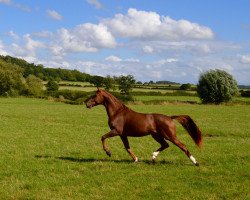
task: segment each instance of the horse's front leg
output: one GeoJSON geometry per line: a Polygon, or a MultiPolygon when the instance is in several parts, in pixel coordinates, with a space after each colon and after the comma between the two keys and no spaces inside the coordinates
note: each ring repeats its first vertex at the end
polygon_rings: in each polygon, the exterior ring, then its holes
{"type": "Polygon", "coordinates": [[[127,151],[131,156],[133,158],[134,162],[138,162],[138,159],[130,148],[130,146],[128,140],[126,136],[121,136],[121,138],[125,147],[127,151]]]}
{"type": "Polygon", "coordinates": [[[118,136],[119,134],[116,129],[114,129],[112,130],[106,134],[101,137],[102,145],[103,145],[103,149],[109,157],[111,157],[111,153],[112,154],[108,147],[107,146],[105,139],[106,141],[106,139],[111,137],[118,136]]]}

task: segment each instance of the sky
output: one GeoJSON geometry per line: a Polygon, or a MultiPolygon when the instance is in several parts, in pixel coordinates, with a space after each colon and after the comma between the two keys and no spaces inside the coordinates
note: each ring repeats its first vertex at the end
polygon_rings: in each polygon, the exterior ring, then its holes
{"type": "Polygon", "coordinates": [[[182,83],[198,83],[199,75],[211,69],[222,69],[233,75],[239,84],[250,85],[250,0],[244,0],[108,0],[38,0],[34,1],[28,0],[0,0],[0,55],[8,55],[21,58],[31,63],[40,64],[52,68],[76,69],[89,74],[105,76],[107,75],[116,76],[132,74],[139,82],[167,80],[182,83]]]}

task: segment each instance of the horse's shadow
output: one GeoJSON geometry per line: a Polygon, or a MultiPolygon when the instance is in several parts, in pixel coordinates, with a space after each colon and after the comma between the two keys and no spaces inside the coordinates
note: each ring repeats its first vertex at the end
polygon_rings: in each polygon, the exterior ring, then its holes
{"type": "MultiPolygon", "coordinates": [[[[80,163],[94,163],[99,162],[116,163],[130,163],[134,164],[136,163],[131,160],[127,159],[118,159],[120,160],[113,159],[103,158],[105,159],[87,158],[80,158],[76,157],[64,156],[55,157],[47,155],[35,155],[35,158],[48,158],[46,159],[52,158],[60,160],[73,162],[80,163]]],[[[173,164],[172,162],[164,160],[156,161],[158,162],[153,162],[150,160],[139,160],[138,163],[153,164],[173,164]]]]}

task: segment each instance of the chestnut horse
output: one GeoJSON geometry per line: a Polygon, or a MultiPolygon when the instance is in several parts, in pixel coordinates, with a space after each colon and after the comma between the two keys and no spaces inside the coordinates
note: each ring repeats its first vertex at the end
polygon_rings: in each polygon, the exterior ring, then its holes
{"type": "Polygon", "coordinates": [[[111,131],[104,135],[103,135],[101,139],[104,150],[108,156],[111,156],[111,152],[108,147],[106,143],[106,139],[112,137],[119,135],[127,151],[131,156],[136,163],[138,159],[135,155],[130,148],[129,143],[127,137],[130,136],[135,137],[139,137],[143,136],[150,135],[159,143],[160,143],[161,147],[153,153],[152,157],[152,161],[154,161],[160,152],[169,147],[169,146],[166,140],[170,141],[181,149],[195,165],[199,165],[195,158],[193,157],[187,149],[184,144],[179,141],[176,136],[176,128],[175,124],[173,120],[177,120],[186,130],[199,148],[202,144],[202,137],[201,132],[197,126],[194,122],[188,115],[172,116],[168,116],[161,114],[145,114],[136,112],[132,110],[119,101],[116,97],[104,90],[98,89],[94,95],[85,101],[87,108],[91,108],[98,105],[103,105],[106,109],[108,117],[108,123],[111,131]]]}

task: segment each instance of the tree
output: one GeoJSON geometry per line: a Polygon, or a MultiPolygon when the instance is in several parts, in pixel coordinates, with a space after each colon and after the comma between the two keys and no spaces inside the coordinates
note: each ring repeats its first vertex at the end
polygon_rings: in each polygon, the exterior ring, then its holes
{"type": "Polygon", "coordinates": [[[187,90],[191,89],[191,84],[189,83],[185,84],[183,84],[180,86],[180,90],[187,90]]]}
{"type": "Polygon", "coordinates": [[[110,91],[111,90],[115,90],[115,81],[112,77],[108,75],[105,79],[104,77],[104,82],[105,90],[110,91]]]}
{"type": "Polygon", "coordinates": [[[14,64],[4,62],[0,60],[0,95],[18,95],[25,90],[25,82],[22,73],[22,69],[14,64]]]}
{"type": "Polygon", "coordinates": [[[48,93],[49,92],[54,92],[58,91],[59,87],[58,83],[56,81],[50,80],[51,81],[48,81],[47,85],[46,85],[48,93]]]}
{"type": "Polygon", "coordinates": [[[103,86],[104,82],[104,77],[98,76],[92,76],[90,79],[90,83],[97,87],[99,87],[103,86]]]}
{"type": "Polygon", "coordinates": [[[238,88],[236,80],[228,73],[222,70],[215,69],[217,70],[210,70],[206,72],[200,76],[198,85],[197,86],[197,92],[200,98],[203,103],[212,103],[219,104],[223,102],[227,102],[232,100],[232,97],[238,94],[238,88]]]}
{"type": "Polygon", "coordinates": [[[118,76],[117,81],[119,85],[119,89],[121,94],[125,95],[129,95],[132,90],[133,87],[136,81],[134,77],[131,75],[123,76],[123,75],[119,77],[118,76]]]}
{"type": "Polygon", "coordinates": [[[37,96],[41,96],[43,92],[43,87],[44,87],[43,83],[41,79],[33,75],[29,75],[26,79],[27,89],[27,93],[30,95],[37,96]]]}

